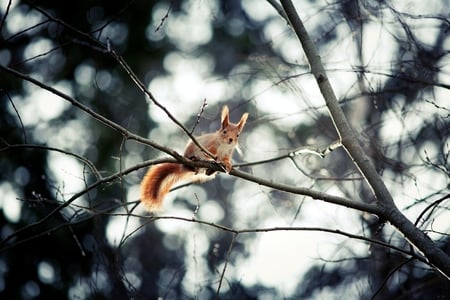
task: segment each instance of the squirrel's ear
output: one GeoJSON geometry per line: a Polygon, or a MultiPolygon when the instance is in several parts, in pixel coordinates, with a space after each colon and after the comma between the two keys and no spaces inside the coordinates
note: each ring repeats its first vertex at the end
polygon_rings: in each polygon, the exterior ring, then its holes
{"type": "Polygon", "coordinates": [[[229,124],[229,111],[227,106],[225,105],[222,110],[221,119],[222,128],[226,128],[229,124]]]}
{"type": "Polygon", "coordinates": [[[238,124],[237,124],[239,132],[241,132],[246,122],[248,117],[248,113],[244,113],[241,118],[238,124]]]}

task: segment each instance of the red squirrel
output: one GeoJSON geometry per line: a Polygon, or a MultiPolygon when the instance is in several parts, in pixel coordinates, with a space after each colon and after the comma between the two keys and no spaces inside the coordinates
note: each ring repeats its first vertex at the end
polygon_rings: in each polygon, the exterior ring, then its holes
{"type": "MultiPolygon", "coordinates": [[[[148,211],[158,210],[161,206],[164,198],[174,184],[183,180],[188,180],[194,182],[203,182],[214,178],[210,170],[190,168],[178,163],[162,163],[151,167],[146,174],[141,183],[141,201],[145,206],[148,211]]],[[[206,134],[196,137],[196,141],[212,154],[217,162],[223,165],[226,172],[228,173],[232,170],[231,158],[234,150],[237,145],[238,138],[248,118],[248,113],[244,113],[238,123],[231,123],[229,120],[229,111],[227,106],[224,105],[221,116],[221,128],[216,132],[206,134]]],[[[206,153],[197,146],[190,140],[187,145],[184,152],[184,157],[195,160],[214,160],[211,156],[206,153]]]]}

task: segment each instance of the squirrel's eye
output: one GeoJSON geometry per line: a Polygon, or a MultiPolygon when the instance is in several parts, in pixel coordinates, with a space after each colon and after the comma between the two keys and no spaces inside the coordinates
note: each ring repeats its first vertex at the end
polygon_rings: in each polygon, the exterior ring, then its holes
{"type": "Polygon", "coordinates": [[[225,130],[223,130],[223,134],[227,134],[227,131],[225,130]]]}

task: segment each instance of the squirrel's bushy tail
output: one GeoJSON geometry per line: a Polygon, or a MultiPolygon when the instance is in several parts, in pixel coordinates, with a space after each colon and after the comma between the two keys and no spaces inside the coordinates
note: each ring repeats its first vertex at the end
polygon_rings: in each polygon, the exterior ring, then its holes
{"type": "Polygon", "coordinates": [[[157,165],[151,167],[146,174],[142,182],[141,189],[141,200],[148,211],[158,210],[161,206],[165,196],[170,190],[173,185],[179,181],[184,179],[185,175],[189,175],[192,171],[187,170],[183,165],[175,163],[165,163],[157,165]]]}

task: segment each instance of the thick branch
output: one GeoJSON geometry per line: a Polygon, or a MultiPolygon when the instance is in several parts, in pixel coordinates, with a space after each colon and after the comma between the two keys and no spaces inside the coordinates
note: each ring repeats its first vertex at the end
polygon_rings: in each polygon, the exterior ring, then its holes
{"type": "Polygon", "coordinates": [[[327,76],[319,54],[308,34],[291,1],[281,1],[290,22],[297,35],[300,40],[311,67],[311,71],[314,75],[325,101],[333,122],[342,144],[361,172],[376,196],[377,200],[383,203],[393,203],[393,199],[371,161],[357,141],[356,137],[347,120],[342,110],[327,76]]]}
{"type": "Polygon", "coordinates": [[[294,30],[301,43],[311,67],[311,71],[315,77],[343,146],[358,168],[372,190],[381,208],[381,212],[379,216],[386,219],[405,235],[412,245],[419,249],[440,272],[450,279],[450,257],[436,245],[435,245],[431,239],[420,230],[398,210],[390,193],[375,168],[373,164],[360,145],[343,112],[328,79],[316,47],[310,38],[294,6],[290,0],[280,0],[289,22],[294,30]]]}

